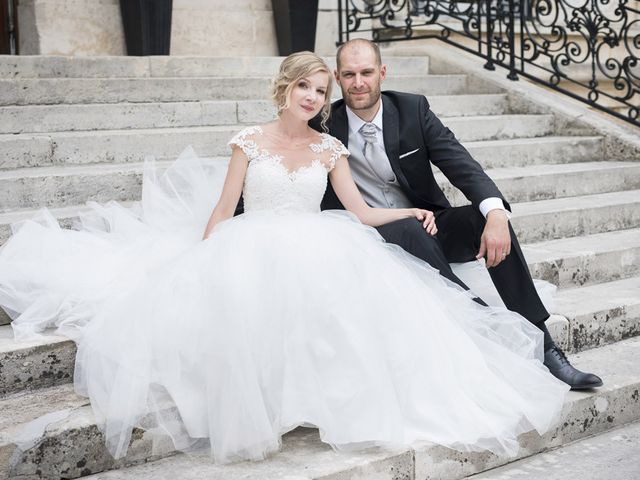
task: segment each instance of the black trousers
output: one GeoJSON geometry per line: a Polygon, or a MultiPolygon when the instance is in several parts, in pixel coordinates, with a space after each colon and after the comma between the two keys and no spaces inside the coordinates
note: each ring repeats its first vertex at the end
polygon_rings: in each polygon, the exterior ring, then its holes
{"type": "MultiPolygon", "coordinates": [[[[443,276],[467,289],[469,288],[451,271],[449,263],[460,263],[474,260],[479,250],[481,237],[485,224],[485,219],[475,206],[452,207],[436,213],[436,225],[439,231],[435,237],[427,234],[418,220],[414,218],[404,219],[378,227],[378,231],[387,242],[398,245],[411,254],[423,260],[438,270],[443,276]]],[[[507,308],[520,314],[536,325],[541,325],[549,316],[536,291],[525,259],[513,230],[509,224],[511,239],[511,254],[497,266],[488,270],[494,284],[507,308]]]]}

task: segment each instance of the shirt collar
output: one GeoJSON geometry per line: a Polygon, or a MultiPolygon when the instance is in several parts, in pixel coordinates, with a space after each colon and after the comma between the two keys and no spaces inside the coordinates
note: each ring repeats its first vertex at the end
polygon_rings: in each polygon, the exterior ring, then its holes
{"type": "MultiPolygon", "coordinates": [[[[361,128],[366,122],[359,117],[347,106],[345,104],[348,119],[349,127],[352,133],[358,133],[361,128]]],[[[376,126],[379,131],[382,131],[382,126],[383,104],[380,100],[380,106],[378,111],[376,115],[370,123],[372,123],[376,126]]]]}

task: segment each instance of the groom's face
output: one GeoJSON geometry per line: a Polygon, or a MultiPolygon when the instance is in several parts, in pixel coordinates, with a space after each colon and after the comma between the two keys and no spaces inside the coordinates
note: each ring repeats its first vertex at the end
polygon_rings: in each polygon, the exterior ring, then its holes
{"type": "Polygon", "coordinates": [[[335,73],[335,78],[341,89],[343,98],[348,107],[355,112],[377,109],[377,103],[380,98],[381,84],[386,76],[386,66],[378,64],[374,50],[366,45],[355,44],[342,50],[340,57],[340,64],[335,73]]]}

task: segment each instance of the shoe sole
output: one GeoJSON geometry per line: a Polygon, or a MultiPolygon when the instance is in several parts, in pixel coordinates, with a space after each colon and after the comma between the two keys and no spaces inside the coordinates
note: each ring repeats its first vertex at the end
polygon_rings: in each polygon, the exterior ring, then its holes
{"type": "Polygon", "coordinates": [[[595,388],[602,387],[603,386],[603,382],[598,382],[600,383],[595,384],[572,386],[571,387],[571,391],[578,390],[587,390],[595,388]]]}

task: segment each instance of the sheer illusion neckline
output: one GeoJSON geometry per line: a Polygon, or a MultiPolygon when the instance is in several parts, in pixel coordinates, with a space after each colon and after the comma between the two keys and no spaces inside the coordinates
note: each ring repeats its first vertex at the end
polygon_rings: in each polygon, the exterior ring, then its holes
{"type": "MultiPolygon", "coordinates": [[[[305,146],[317,155],[309,162],[300,165],[293,169],[288,167],[284,160],[286,156],[279,154],[271,154],[269,150],[262,145],[256,144],[260,151],[260,156],[264,158],[272,160],[275,164],[279,165],[290,178],[294,178],[298,174],[310,169],[321,163],[318,155],[322,150],[322,146],[325,140],[323,133],[318,133],[317,137],[320,141],[316,142],[310,142],[305,146]]],[[[258,126],[258,131],[263,137],[265,134],[263,128],[258,126]]]]}

